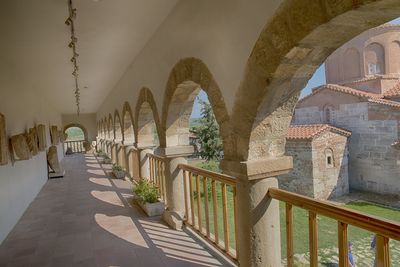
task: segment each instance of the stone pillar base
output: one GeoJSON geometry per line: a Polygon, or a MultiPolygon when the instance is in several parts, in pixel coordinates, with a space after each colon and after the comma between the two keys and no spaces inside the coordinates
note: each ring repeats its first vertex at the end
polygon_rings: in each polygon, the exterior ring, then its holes
{"type": "Polygon", "coordinates": [[[163,214],[163,219],[172,229],[177,230],[181,230],[183,225],[183,222],[184,214],[180,212],[175,211],[165,210],[163,214]]]}

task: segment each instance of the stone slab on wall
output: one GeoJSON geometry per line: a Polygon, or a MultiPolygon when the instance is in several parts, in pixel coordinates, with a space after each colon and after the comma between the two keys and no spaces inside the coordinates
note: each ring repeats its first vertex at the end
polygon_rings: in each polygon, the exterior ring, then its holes
{"type": "Polygon", "coordinates": [[[8,145],[6,133],[6,123],[5,118],[3,114],[0,114],[0,165],[4,165],[8,163],[8,145]]]}

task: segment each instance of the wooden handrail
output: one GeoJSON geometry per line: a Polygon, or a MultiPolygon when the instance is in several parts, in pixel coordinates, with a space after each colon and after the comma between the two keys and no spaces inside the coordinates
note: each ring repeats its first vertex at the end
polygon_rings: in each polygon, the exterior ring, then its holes
{"type": "Polygon", "coordinates": [[[179,164],[178,167],[183,170],[188,171],[195,174],[208,177],[227,184],[232,186],[236,186],[237,181],[234,177],[227,175],[211,171],[185,164],[179,164]]]}
{"type": "Polygon", "coordinates": [[[156,159],[164,161],[166,158],[166,157],[161,156],[150,153],[147,153],[147,156],[151,158],[156,158],[156,159]]]}
{"type": "Polygon", "coordinates": [[[383,219],[357,211],[335,205],[325,201],[317,200],[301,195],[276,188],[270,188],[268,191],[268,196],[270,197],[284,202],[324,216],[332,218],[343,223],[349,224],[378,234],[388,238],[400,241],[400,224],[389,220],[383,219]]]}

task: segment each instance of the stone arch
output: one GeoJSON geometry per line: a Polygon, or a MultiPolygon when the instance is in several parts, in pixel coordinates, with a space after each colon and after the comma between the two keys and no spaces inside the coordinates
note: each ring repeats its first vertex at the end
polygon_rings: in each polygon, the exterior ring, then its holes
{"type": "Polygon", "coordinates": [[[380,44],[376,42],[375,42],[368,44],[365,48],[364,52],[365,72],[367,75],[384,74],[385,74],[385,51],[384,47],[380,44]]]}
{"type": "Polygon", "coordinates": [[[160,122],[158,113],[157,109],[152,92],[147,88],[143,87],[140,92],[135,109],[135,116],[134,123],[135,121],[134,133],[136,134],[135,139],[141,147],[146,146],[152,146],[156,145],[154,142],[154,130],[155,130],[161,147],[165,147],[165,138],[160,126],[160,122]]]}
{"type": "Polygon", "coordinates": [[[361,59],[359,51],[355,48],[350,48],[345,51],[343,60],[344,60],[343,64],[344,76],[344,81],[353,80],[361,77],[361,72],[360,61],[361,59]]]}
{"type": "Polygon", "coordinates": [[[394,0],[383,0],[366,3],[358,1],[308,1],[304,0],[294,1],[285,0],[280,6],[273,18],[269,20],[256,42],[246,65],[244,77],[236,94],[231,120],[235,139],[236,151],[231,155],[224,155],[238,161],[242,161],[266,157],[278,157],[284,155],[285,137],[300,92],[316,70],[332,52],[349,40],[366,30],[384,23],[398,17],[400,13],[400,4],[394,0]],[[378,9],[382,12],[373,12],[378,9]]]}
{"type": "Polygon", "coordinates": [[[103,139],[107,139],[108,137],[108,122],[106,117],[104,118],[103,119],[103,134],[104,132],[103,136],[103,139]]]}
{"type": "Polygon", "coordinates": [[[397,41],[392,41],[389,45],[389,56],[390,62],[389,69],[390,73],[400,73],[400,42],[396,40],[397,41]]]}
{"type": "Polygon", "coordinates": [[[322,122],[330,124],[334,122],[334,118],[333,115],[334,109],[332,105],[325,105],[323,108],[323,114],[322,122]]]}
{"type": "Polygon", "coordinates": [[[78,123],[72,123],[65,125],[63,129],[64,134],[68,128],[75,127],[80,128],[84,134],[84,140],[88,141],[88,134],[86,128],[82,125],[78,123]]]}
{"type": "Polygon", "coordinates": [[[128,143],[131,144],[135,143],[135,140],[134,121],[132,113],[131,108],[128,102],[125,102],[123,107],[122,116],[122,123],[123,129],[124,143],[128,143]]]}
{"type": "Polygon", "coordinates": [[[123,141],[124,137],[123,138],[122,123],[118,110],[115,110],[114,113],[114,122],[113,126],[114,132],[114,137],[115,141],[119,142],[123,141]]]}
{"type": "Polygon", "coordinates": [[[220,135],[224,144],[224,151],[229,149],[233,145],[229,145],[231,140],[230,135],[230,130],[229,117],[222,94],[213,76],[204,62],[196,58],[186,58],[179,61],[172,70],[169,76],[164,97],[162,117],[162,129],[166,134],[166,138],[165,142],[167,146],[181,145],[185,145],[189,144],[189,120],[192,110],[195,98],[201,89],[206,92],[216,118],[220,128],[220,135]]]}
{"type": "Polygon", "coordinates": [[[114,125],[113,118],[111,114],[109,114],[108,119],[108,130],[107,128],[108,132],[108,139],[113,139],[111,140],[115,139],[114,125]]]}

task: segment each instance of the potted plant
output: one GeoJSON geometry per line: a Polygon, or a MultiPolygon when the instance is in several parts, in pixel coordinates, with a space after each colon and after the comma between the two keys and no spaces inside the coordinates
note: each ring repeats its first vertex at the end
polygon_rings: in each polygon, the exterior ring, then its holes
{"type": "Polygon", "coordinates": [[[103,159],[103,164],[110,164],[111,163],[111,159],[107,154],[103,153],[102,155],[103,159]]]}
{"type": "Polygon", "coordinates": [[[125,178],[126,173],[122,166],[121,166],[117,164],[113,164],[112,171],[114,175],[117,179],[121,179],[125,178]]]}
{"type": "Polygon", "coordinates": [[[138,205],[142,208],[149,217],[162,215],[165,209],[165,204],[159,200],[159,196],[160,197],[158,188],[153,184],[149,182],[145,179],[141,179],[134,188],[133,191],[136,196],[137,201],[138,205]]]}

